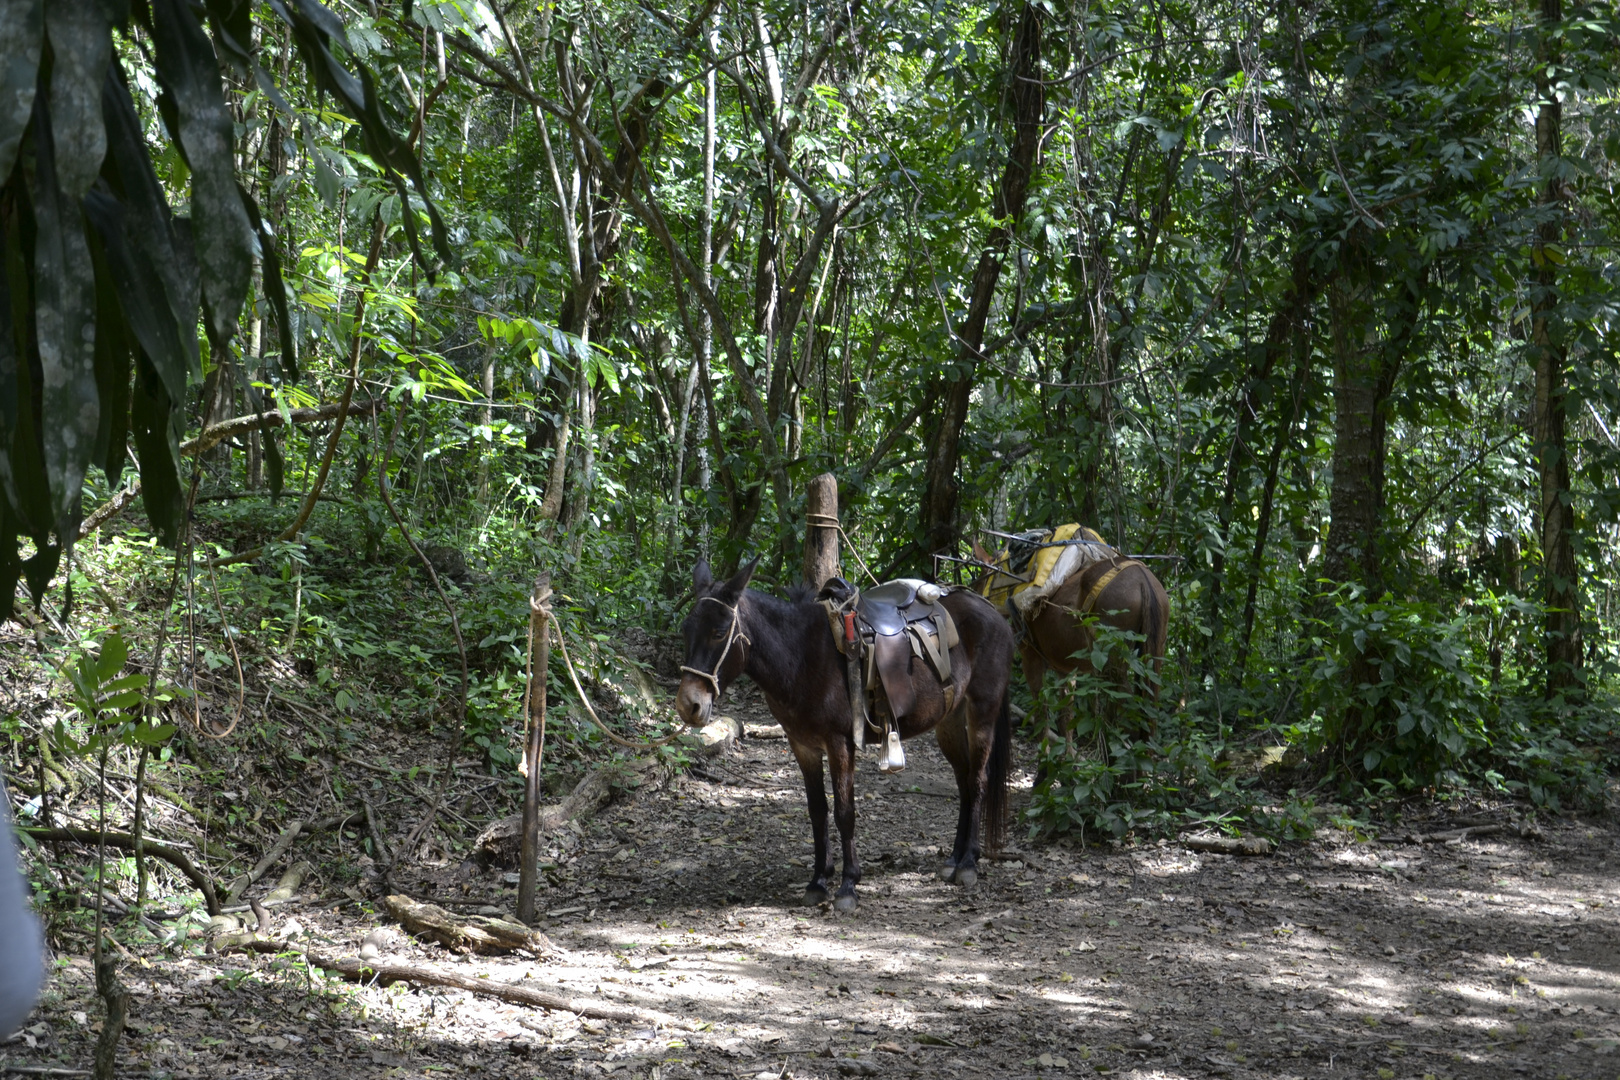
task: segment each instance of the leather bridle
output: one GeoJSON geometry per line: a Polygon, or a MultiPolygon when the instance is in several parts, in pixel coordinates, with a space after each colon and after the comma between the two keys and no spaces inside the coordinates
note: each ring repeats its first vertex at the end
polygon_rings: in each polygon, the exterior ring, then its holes
{"type": "Polygon", "coordinates": [[[734,644],[739,640],[751,648],[751,641],[741,628],[739,611],[740,601],[738,605],[729,605],[714,596],[702,596],[697,601],[708,600],[719,604],[730,612],[732,617],[725,646],[712,671],[705,671],[682,664],[680,670],[706,680],[712,685],[716,699],[721,695],[721,689],[718,677],[726,659],[734,644]]]}

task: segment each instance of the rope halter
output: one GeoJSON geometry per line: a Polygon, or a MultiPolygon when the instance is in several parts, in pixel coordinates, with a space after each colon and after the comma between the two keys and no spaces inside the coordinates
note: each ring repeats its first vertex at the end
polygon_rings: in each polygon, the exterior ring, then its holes
{"type": "Polygon", "coordinates": [[[751,641],[741,629],[740,622],[739,605],[729,605],[713,596],[702,596],[699,601],[708,600],[718,604],[730,612],[731,618],[726,642],[719,658],[715,663],[712,671],[706,671],[685,665],[680,666],[680,670],[708,681],[713,688],[715,697],[718,698],[722,692],[718,677],[733,646],[738,640],[751,647],[751,641]]]}

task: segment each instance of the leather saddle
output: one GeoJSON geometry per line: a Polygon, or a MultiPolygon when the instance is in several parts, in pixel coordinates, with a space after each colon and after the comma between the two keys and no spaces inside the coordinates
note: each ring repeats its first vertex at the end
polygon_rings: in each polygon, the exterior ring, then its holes
{"type": "Polygon", "coordinates": [[[819,594],[841,654],[849,655],[843,623],[844,614],[854,612],[857,650],[863,663],[863,682],[867,696],[875,701],[881,695],[896,722],[911,714],[917,702],[912,676],[912,661],[923,660],[946,687],[947,710],[954,699],[950,650],[960,639],[953,619],[940,601],[947,589],[915,579],[896,579],[861,592],[839,577],[830,579],[819,594]]]}

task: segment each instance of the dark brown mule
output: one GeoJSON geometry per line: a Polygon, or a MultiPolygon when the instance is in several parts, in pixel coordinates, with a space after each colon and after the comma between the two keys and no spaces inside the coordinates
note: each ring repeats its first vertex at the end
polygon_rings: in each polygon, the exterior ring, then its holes
{"type": "MultiPolygon", "coordinates": [[[[1103,559],[1082,568],[1040,604],[1026,621],[1027,631],[1018,643],[1023,669],[1031,692],[1038,695],[1048,668],[1062,674],[1078,669],[1085,673],[1094,673],[1090,657],[1096,634],[1086,624],[1083,616],[1095,614],[1100,624],[1141,636],[1139,654],[1160,672],[1166,651],[1169,610],[1168,594],[1159,580],[1142,562],[1103,559]],[[1097,584],[1106,580],[1101,590],[1093,593],[1097,584]]],[[[1114,657],[1103,674],[1123,684],[1129,671],[1122,657],[1114,657]]],[[[975,542],[975,556],[990,564],[995,558],[975,542]]],[[[1152,682],[1147,690],[1156,700],[1159,684],[1152,682]]]]}
{"type": "MultiPolygon", "coordinates": [[[[677,712],[689,726],[706,724],[718,698],[736,677],[746,673],[762,690],[770,710],[784,730],[804,776],[815,849],[814,869],[803,900],[814,905],[829,899],[828,881],[836,867],[829,844],[823,757],[831,770],[835,818],[842,843],[843,875],[833,903],[839,911],[854,911],[861,872],[855,849],[855,731],[845,683],[845,659],[837,650],[824,609],[807,596],[786,601],[747,588],[754,566],[750,564],[725,583],[714,582],[707,564],[699,561],[694,571],[695,600],[683,626],[685,661],[676,700],[677,712]]],[[[960,590],[942,599],[957,627],[960,643],[950,651],[955,706],[946,712],[944,688],[925,661],[912,663],[917,702],[899,730],[905,740],[932,730],[955,772],[959,794],[959,814],[952,854],[942,876],[968,887],[976,882],[981,820],[992,851],[998,849],[1003,837],[1011,734],[1007,693],[1014,640],[1008,627],[988,601],[960,590]]]]}

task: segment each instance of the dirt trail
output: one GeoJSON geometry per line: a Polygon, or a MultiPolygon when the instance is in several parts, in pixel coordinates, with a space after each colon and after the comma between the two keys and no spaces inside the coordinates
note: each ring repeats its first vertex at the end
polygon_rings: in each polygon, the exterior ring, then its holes
{"type": "MultiPolygon", "coordinates": [[[[891,778],[863,759],[857,783],[864,880],[855,917],[799,907],[810,846],[799,773],[782,739],[752,739],[669,786],[651,785],[564,838],[541,897],[556,952],[544,959],[465,957],[400,938],[392,954],[487,977],[641,1006],[677,1017],[671,1025],[638,1027],[508,1006],[459,992],[354,987],[307,977],[300,963],[245,957],[169,959],[155,952],[127,968],[137,1029],[125,1043],[123,1076],[240,1077],[614,1076],[618,1078],[911,1076],[1340,1077],[1614,1077],[1620,1066],[1620,934],[1617,930],[1616,833],[1606,824],[1551,822],[1537,841],[1506,833],[1454,843],[1313,843],[1254,860],[1193,853],[1168,843],[1112,852],[1031,847],[1028,859],[991,863],[972,894],[937,879],[938,845],[948,843],[956,805],[947,765],[929,739],[909,743],[910,768],[891,778]]],[[[87,962],[65,958],[42,1010],[0,1061],[87,1069],[96,1008],[87,962]]],[[[513,893],[499,872],[466,873],[451,865],[400,884],[415,896],[509,910],[513,893]]],[[[325,951],[352,953],[378,921],[356,906],[334,911],[309,903],[275,910],[277,929],[294,917],[325,951]]],[[[739,711],[753,722],[767,719],[745,700],[739,711]]]]}

